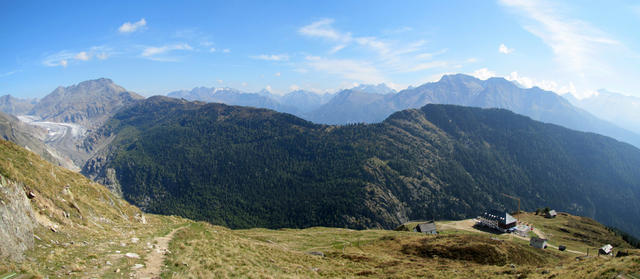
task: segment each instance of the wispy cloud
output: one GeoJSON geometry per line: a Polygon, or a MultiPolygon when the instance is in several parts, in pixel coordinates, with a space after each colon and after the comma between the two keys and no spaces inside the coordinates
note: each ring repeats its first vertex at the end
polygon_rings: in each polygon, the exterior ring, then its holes
{"type": "Polygon", "coordinates": [[[407,69],[406,72],[415,72],[420,71],[437,68],[443,68],[449,66],[450,63],[446,61],[430,61],[432,62],[421,63],[416,65],[411,68],[407,69]]]}
{"type": "Polygon", "coordinates": [[[541,1],[511,0],[499,0],[504,5],[513,9],[524,16],[528,20],[523,27],[528,31],[538,37],[553,50],[556,60],[563,66],[569,70],[582,74],[588,71],[599,71],[606,68],[606,64],[598,59],[598,54],[602,52],[607,48],[613,46],[619,46],[620,42],[612,38],[607,34],[588,23],[578,19],[572,18],[563,14],[563,9],[553,2],[541,1]]]}
{"type": "Polygon", "coordinates": [[[335,41],[342,41],[346,42],[351,41],[351,33],[343,33],[336,30],[332,27],[334,20],[332,19],[323,19],[314,22],[308,25],[304,26],[299,29],[299,33],[307,36],[323,38],[335,41]]]}
{"type": "Polygon", "coordinates": [[[430,60],[434,58],[436,56],[441,55],[447,52],[449,50],[447,49],[444,49],[434,52],[418,53],[420,54],[415,55],[415,58],[421,60],[430,60]]]}
{"type": "Polygon", "coordinates": [[[640,5],[633,5],[635,6],[631,6],[631,11],[637,15],[639,18],[640,16],[640,5]]]}
{"type": "Polygon", "coordinates": [[[262,55],[250,56],[250,58],[254,59],[272,61],[285,61],[289,60],[289,56],[285,54],[260,54],[262,55]]]}
{"type": "Polygon", "coordinates": [[[130,33],[134,32],[138,30],[142,30],[146,25],[146,20],[143,18],[138,21],[133,23],[129,22],[126,22],[119,27],[118,29],[120,33],[130,33]]]}
{"type": "Polygon", "coordinates": [[[230,53],[231,51],[231,50],[227,48],[228,49],[223,49],[222,52],[225,53],[230,53]]]}
{"type": "Polygon", "coordinates": [[[21,71],[22,70],[15,70],[7,72],[3,73],[0,73],[0,78],[5,77],[11,76],[12,75],[21,71]]]}
{"type": "Polygon", "coordinates": [[[42,62],[45,66],[54,67],[60,66],[65,67],[72,63],[77,62],[84,62],[92,60],[94,57],[100,60],[104,60],[115,54],[112,49],[104,46],[95,46],[84,51],[76,52],[65,50],[49,55],[44,58],[42,62]]]}
{"type": "Polygon", "coordinates": [[[500,44],[499,48],[498,49],[499,52],[505,54],[510,54],[514,52],[514,49],[510,48],[509,48],[504,44],[500,44]]]}
{"type": "Polygon", "coordinates": [[[318,71],[328,72],[327,73],[341,76],[347,79],[365,83],[380,83],[385,81],[385,79],[378,69],[374,66],[366,62],[348,59],[329,59],[313,56],[307,56],[306,58],[308,66],[318,71]]]}
{"type": "Polygon", "coordinates": [[[179,43],[175,44],[160,46],[155,46],[145,47],[142,52],[141,56],[155,61],[159,61],[174,62],[180,60],[176,57],[168,56],[166,55],[170,53],[176,51],[190,51],[194,49],[188,44],[184,43],[179,43]]]}
{"type": "MultiPolygon", "coordinates": [[[[356,48],[362,51],[362,56],[369,56],[365,58],[339,59],[307,56],[307,67],[315,70],[341,76],[346,79],[350,79],[361,82],[390,82],[384,78],[382,73],[393,74],[422,71],[432,69],[451,66],[451,62],[443,61],[430,61],[435,56],[445,53],[446,49],[434,52],[427,52],[427,43],[424,39],[410,42],[387,40],[372,36],[357,36],[349,32],[339,30],[333,27],[334,19],[321,19],[298,29],[298,33],[306,37],[321,39],[333,45],[328,52],[329,57],[346,48],[356,48]]],[[[401,32],[411,31],[407,28],[401,32]]]]}
{"type": "Polygon", "coordinates": [[[74,56],[75,59],[84,61],[88,61],[90,58],[87,52],[83,51],[78,53],[74,56]]]}

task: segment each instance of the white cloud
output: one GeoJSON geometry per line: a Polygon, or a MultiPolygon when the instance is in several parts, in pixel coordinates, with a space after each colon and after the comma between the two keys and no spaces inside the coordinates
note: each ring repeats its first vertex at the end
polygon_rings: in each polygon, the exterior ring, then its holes
{"type": "MultiPolygon", "coordinates": [[[[361,74],[353,74],[364,71],[376,74],[368,80],[380,80],[382,72],[389,74],[410,72],[450,66],[450,63],[445,61],[435,61],[429,62],[424,60],[431,60],[434,56],[442,54],[448,50],[446,49],[431,53],[425,52],[427,43],[424,39],[412,42],[395,41],[385,40],[372,36],[355,36],[351,33],[338,30],[333,27],[334,19],[322,19],[300,28],[298,32],[305,36],[315,38],[320,38],[335,44],[328,52],[329,55],[335,54],[345,48],[350,47],[354,47],[362,51],[363,55],[369,55],[371,56],[360,60],[348,59],[323,59],[322,63],[326,63],[343,64],[349,68],[343,69],[331,69],[324,67],[318,63],[313,68],[317,70],[322,69],[326,72],[331,73],[336,73],[340,72],[342,76],[357,76],[360,81],[365,77],[361,74]]],[[[306,61],[312,60],[309,56],[306,61]]]]}
{"type": "Polygon", "coordinates": [[[525,88],[539,87],[544,90],[551,91],[561,94],[565,94],[570,93],[577,97],[582,97],[577,91],[575,86],[572,81],[567,84],[561,86],[557,81],[542,80],[538,80],[530,77],[522,76],[517,72],[511,72],[505,79],[516,82],[521,86],[525,88]]]}
{"type": "Polygon", "coordinates": [[[211,48],[210,47],[209,52],[214,53],[212,52],[216,52],[216,48],[211,48]]]}
{"type": "Polygon", "coordinates": [[[302,27],[298,30],[301,34],[312,37],[316,37],[328,39],[336,41],[342,41],[346,42],[351,40],[351,33],[343,33],[336,30],[331,26],[334,21],[333,19],[323,19],[302,27]]]}
{"type": "Polygon", "coordinates": [[[510,48],[509,48],[504,44],[500,44],[499,48],[498,49],[500,53],[506,54],[510,54],[514,52],[514,49],[510,48]]]}
{"type": "Polygon", "coordinates": [[[445,61],[433,61],[431,62],[421,63],[416,65],[409,69],[407,69],[407,72],[414,72],[419,71],[436,68],[440,68],[449,66],[449,63],[445,61]]]}
{"type": "Polygon", "coordinates": [[[473,57],[468,59],[465,61],[468,63],[474,63],[478,62],[478,59],[473,57]]]}
{"type": "Polygon", "coordinates": [[[0,77],[5,77],[10,76],[16,73],[21,72],[21,70],[16,70],[12,71],[6,72],[2,74],[0,74],[0,77]]]}
{"type": "Polygon", "coordinates": [[[329,54],[333,54],[336,53],[346,47],[347,46],[343,44],[339,44],[341,45],[338,45],[332,48],[329,52],[329,54]]]}
{"type": "Polygon", "coordinates": [[[178,60],[174,57],[168,57],[163,55],[177,50],[190,51],[194,49],[188,44],[184,43],[180,43],[178,44],[168,45],[156,47],[147,47],[143,49],[141,56],[152,60],[161,61],[175,61],[178,60]]]}
{"type": "Polygon", "coordinates": [[[280,74],[282,73],[278,72],[274,74],[275,76],[279,77],[282,75],[280,74]]]}
{"type": "Polygon", "coordinates": [[[430,60],[434,58],[434,57],[445,53],[449,50],[445,48],[436,52],[421,53],[416,55],[415,57],[416,59],[425,60],[430,60]]]}
{"type": "Polygon", "coordinates": [[[249,85],[248,84],[247,82],[243,82],[242,81],[241,86],[245,87],[249,85]]]}
{"type": "Polygon", "coordinates": [[[118,30],[119,30],[120,33],[131,33],[142,28],[146,26],[146,20],[143,18],[138,21],[133,23],[129,22],[126,22],[120,26],[118,30]]]}
{"type": "Polygon", "coordinates": [[[294,84],[293,84],[289,87],[290,91],[296,91],[300,89],[300,87],[298,85],[294,84]]]}
{"type": "Polygon", "coordinates": [[[222,52],[225,53],[229,53],[232,51],[229,49],[223,49],[222,52]]]}
{"type": "Polygon", "coordinates": [[[479,79],[484,80],[491,78],[496,76],[496,73],[487,69],[488,68],[482,68],[473,72],[471,75],[479,79]]]}
{"type": "Polygon", "coordinates": [[[75,62],[85,62],[90,60],[95,57],[101,60],[107,59],[113,52],[109,48],[102,46],[94,46],[85,51],[75,52],[64,50],[54,54],[49,55],[45,57],[42,63],[46,66],[53,67],[61,66],[66,67],[75,62]]]}
{"type": "Polygon", "coordinates": [[[265,88],[266,91],[271,92],[272,92],[272,87],[269,85],[268,84],[265,88]]]}
{"type": "Polygon", "coordinates": [[[78,60],[87,61],[91,58],[90,57],[87,53],[87,52],[82,51],[84,52],[80,52],[76,54],[74,58],[78,60]]]}
{"type": "Polygon", "coordinates": [[[104,60],[108,58],[109,56],[110,55],[106,52],[103,52],[96,54],[96,58],[101,59],[99,60],[104,60]]]}
{"type": "Polygon", "coordinates": [[[273,54],[270,55],[266,54],[261,54],[263,55],[251,56],[249,57],[251,58],[260,60],[275,61],[285,61],[289,60],[289,56],[285,54],[281,54],[277,55],[273,54]]]}
{"type": "Polygon", "coordinates": [[[556,2],[538,1],[512,0],[499,0],[504,5],[514,9],[525,16],[529,21],[522,27],[526,30],[538,37],[553,50],[556,60],[568,71],[582,75],[586,72],[591,71],[601,72],[602,71],[608,71],[606,63],[599,59],[599,54],[607,53],[606,48],[613,46],[621,46],[619,42],[611,38],[606,34],[588,23],[562,14],[562,9],[558,6],[556,2]]]}
{"type": "Polygon", "coordinates": [[[634,5],[636,6],[632,6],[631,9],[639,18],[640,16],[640,5],[634,5]]]}
{"type": "Polygon", "coordinates": [[[219,79],[216,81],[220,84],[223,84],[224,81],[220,79],[219,79]]]}
{"type": "Polygon", "coordinates": [[[308,66],[316,70],[343,77],[343,78],[364,83],[378,83],[385,82],[383,76],[378,70],[378,69],[369,63],[350,59],[327,59],[313,56],[309,56],[306,58],[308,66]]]}

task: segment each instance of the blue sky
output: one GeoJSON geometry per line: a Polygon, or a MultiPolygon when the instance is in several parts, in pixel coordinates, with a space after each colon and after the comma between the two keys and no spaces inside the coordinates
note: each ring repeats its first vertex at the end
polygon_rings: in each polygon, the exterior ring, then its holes
{"type": "Polygon", "coordinates": [[[333,91],[360,83],[386,83],[397,89],[436,80],[444,73],[468,73],[479,77],[502,76],[529,86],[586,96],[600,88],[640,97],[640,1],[534,1],[508,0],[486,1],[423,1],[151,1],[0,1],[0,95],[9,94],[20,97],[43,97],[58,86],[66,86],[90,79],[106,77],[128,89],[148,96],[201,86],[226,86],[254,92],[264,88],[280,94],[299,88],[320,91],[333,91]]]}

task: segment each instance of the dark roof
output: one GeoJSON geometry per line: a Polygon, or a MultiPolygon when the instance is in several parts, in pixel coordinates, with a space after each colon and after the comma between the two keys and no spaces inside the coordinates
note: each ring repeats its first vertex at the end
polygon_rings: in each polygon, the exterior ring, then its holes
{"type": "Polygon", "coordinates": [[[423,232],[436,231],[436,226],[434,222],[429,222],[427,223],[422,223],[417,225],[416,230],[419,232],[423,232]]]}
{"type": "Polygon", "coordinates": [[[512,216],[506,212],[502,211],[494,210],[489,210],[483,214],[483,217],[490,220],[496,220],[500,223],[505,224],[510,224],[516,222],[517,220],[512,216]]]}

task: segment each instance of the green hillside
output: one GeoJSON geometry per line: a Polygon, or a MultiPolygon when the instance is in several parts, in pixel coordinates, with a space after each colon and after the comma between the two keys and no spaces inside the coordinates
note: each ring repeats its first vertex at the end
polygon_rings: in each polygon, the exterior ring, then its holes
{"type": "Polygon", "coordinates": [[[411,219],[458,219],[476,216],[487,208],[513,208],[513,201],[500,195],[504,193],[521,197],[523,208],[531,210],[543,206],[590,217],[606,224],[640,235],[640,225],[633,221],[640,213],[640,150],[600,135],[573,131],[558,126],[540,123],[505,110],[471,108],[447,105],[428,105],[418,110],[396,112],[381,124],[336,126],[317,125],[292,116],[267,110],[183,101],[162,97],[152,97],[118,113],[91,138],[113,138],[110,147],[102,151],[104,155],[88,162],[83,171],[90,176],[107,175],[112,168],[122,188],[124,198],[150,212],[177,215],[236,228],[261,227],[307,227],[316,225],[357,228],[394,228],[399,224],[411,219]]]}
{"type": "Polygon", "coordinates": [[[451,226],[454,222],[435,222],[440,235],[429,236],[411,232],[383,230],[357,230],[322,227],[271,230],[265,229],[232,230],[202,222],[194,222],[176,217],[145,214],[112,194],[104,187],[70,171],[54,166],[11,142],[0,141],[0,183],[0,223],[0,235],[8,228],[11,234],[2,236],[0,244],[0,278],[266,278],[414,278],[418,277],[441,278],[608,278],[612,277],[633,278],[640,276],[640,254],[620,241],[620,237],[590,219],[563,214],[550,221],[528,213],[522,218],[553,235],[553,241],[573,240],[568,247],[573,250],[580,246],[596,248],[604,241],[614,243],[616,251],[626,251],[631,255],[624,257],[583,257],[571,251],[562,252],[551,248],[543,250],[530,247],[527,241],[507,235],[496,235],[476,230],[463,231],[451,226]],[[574,230],[585,233],[583,238],[575,239],[574,230]],[[14,249],[21,243],[32,243],[21,249],[14,249]],[[562,231],[563,225],[573,231],[562,231]]]}

